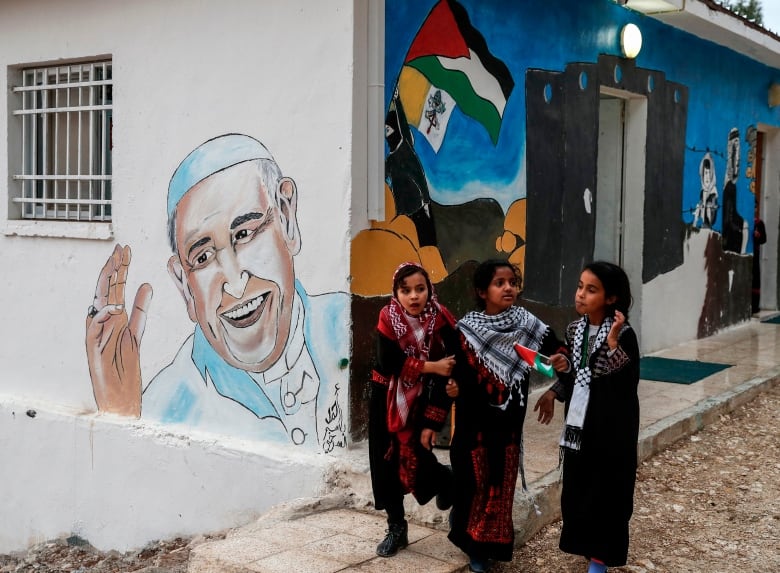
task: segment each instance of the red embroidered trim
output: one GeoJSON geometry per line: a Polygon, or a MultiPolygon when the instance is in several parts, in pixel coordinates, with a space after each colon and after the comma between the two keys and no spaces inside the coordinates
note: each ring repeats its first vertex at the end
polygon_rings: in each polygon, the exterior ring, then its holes
{"type": "MultiPolygon", "coordinates": [[[[490,397],[491,404],[502,405],[509,397],[509,388],[504,384],[481,362],[477,358],[473,351],[467,351],[466,355],[470,366],[476,370],[477,383],[484,386],[486,392],[490,397]]],[[[468,345],[464,347],[468,349],[468,345]]]]}
{"type": "Polygon", "coordinates": [[[417,383],[422,373],[422,368],[425,362],[426,361],[411,357],[407,357],[401,370],[399,378],[399,381],[407,385],[417,383]]]}
{"type": "Polygon", "coordinates": [[[513,443],[505,448],[504,459],[504,473],[500,485],[490,484],[488,458],[485,447],[480,445],[471,452],[476,486],[474,498],[470,508],[467,531],[474,541],[486,543],[513,543],[514,533],[512,518],[512,508],[519,467],[519,447],[513,443]]]}
{"type": "Polygon", "coordinates": [[[375,370],[372,370],[371,380],[382,385],[387,386],[389,385],[389,378],[384,376],[375,370]]]}
{"type": "Polygon", "coordinates": [[[404,494],[410,493],[415,490],[418,467],[418,459],[414,450],[414,446],[401,440],[399,452],[399,476],[404,494]]]}
{"type": "Polygon", "coordinates": [[[427,405],[425,413],[425,418],[435,422],[440,423],[444,421],[446,417],[448,410],[437,407],[432,405],[427,405]]]}

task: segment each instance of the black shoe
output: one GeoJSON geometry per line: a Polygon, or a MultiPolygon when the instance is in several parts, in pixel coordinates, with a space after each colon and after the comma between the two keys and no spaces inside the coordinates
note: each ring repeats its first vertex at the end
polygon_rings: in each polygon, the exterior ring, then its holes
{"type": "Polygon", "coordinates": [[[408,546],[408,524],[405,522],[401,524],[390,524],[386,536],[383,540],[377,547],[376,554],[381,557],[389,557],[395,555],[399,550],[408,546]]]}

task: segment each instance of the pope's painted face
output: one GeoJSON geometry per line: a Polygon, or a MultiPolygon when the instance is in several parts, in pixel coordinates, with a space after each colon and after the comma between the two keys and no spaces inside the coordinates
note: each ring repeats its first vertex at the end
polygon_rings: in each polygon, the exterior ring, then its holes
{"type": "Polygon", "coordinates": [[[221,357],[233,366],[255,372],[265,371],[278,360],[284,351],[290,330],[294,289],[293,255],[297,252],[299,239],[295,215],[295,187],[291,180],[283,178],[278,205],[264,187],[255,161],[247,161],[212,175],[191,188],[178,203],[175,226],[177,253],[169,261],[169,269],[186,301],[190,318],[199,324],[206,338],[221,357]]]}

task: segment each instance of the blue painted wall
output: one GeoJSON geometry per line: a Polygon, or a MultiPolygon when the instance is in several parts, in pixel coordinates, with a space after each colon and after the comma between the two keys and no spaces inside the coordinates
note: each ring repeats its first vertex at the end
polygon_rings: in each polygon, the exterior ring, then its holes
{"type": "MultiPolygon", "coordinates": [[[[643,33],[643,48],[636,60],[636,67],[664,71],[667,80],[687,85],[689,92],[682,202],[679,216],[690,225],[700,191],[699,163],[708,150],[714,158],[718,191],[722,192],[726,167],[726,149],[728,134],[733,127],[738,128],[742,142],[737,202],[738,212],[752,225],[753,201],[744,172],[748,162],[747,128],[758,123],[780,124],[780,111],[767,106],[767,88],[774,81],[780,81],[780,72],[727,49],[665,25],[651,18],[619,6],[610,0],[551,0],[544,3],[510,3],[500,0],[461,0],[474,26],[482,33],[492,53],[508,66],[516,84],[507,105],[498,143],[494,148],[485,129],[477,122],[457,111],[452,115],[444,143],[437,155],[422,138],[415,139],[415,148],[424,167],[433,200],[442,204],[462,203],[477,196],[492,196],[505,210],[512,201],[525,195],[522,160],[525,142],[525,72],[534,68],[563,71],[566,65],[575,62],[595,63],[600,54],[620,56],[619,31],[625,23],[634,22],[643,33]]],[[[436,1],[397,0],[386,4],[386,102],[390,100],[406,51],[436,1]]],[[[721,230],[721,208],[714,225],[715,230],[721,230]]]]}

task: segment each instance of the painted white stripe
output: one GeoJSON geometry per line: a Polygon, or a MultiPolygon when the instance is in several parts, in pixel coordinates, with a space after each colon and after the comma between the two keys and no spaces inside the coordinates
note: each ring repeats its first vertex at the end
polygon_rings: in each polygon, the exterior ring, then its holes
{"type": "Polygon", "coordinates": [[[438,58],[443,67],[450,70],[456,70],[465,73],[470,80],[475,91],[479,96],[492,102],[498,110],[500,116],[503,117],[503,112],[506,104],[506,100],[497,79],[485,69],[481,61],[473,51],[469,49],[470,53],[470,58],[449,58],[438,56],[438,58]]]}
{"type": "Polygon", "coordinates": [[[456,102],[449,93],[432,85],[426,95],[426,102],[423,108],[423,113],[418,125],[418,130],[428,141],[437,154],[439,150],[446,132],[448,122],[453,111],[456,106],[456,102]],[[436,113],[435,115],[436,121],[435,125],[431,125],[431,121],[425,116],[426,112],[434,113],[431,104],[434,95],[438,90],[441,94],[441,98],[445,110],[442,114],[436,113]]]}

